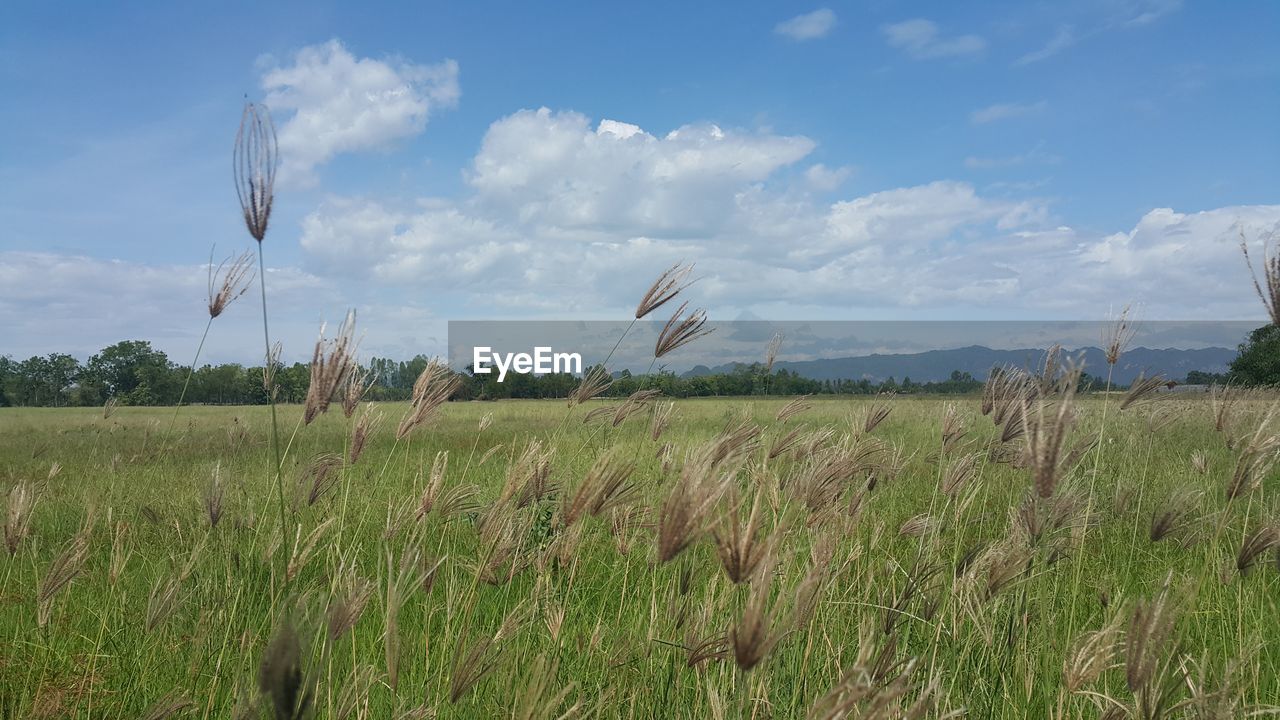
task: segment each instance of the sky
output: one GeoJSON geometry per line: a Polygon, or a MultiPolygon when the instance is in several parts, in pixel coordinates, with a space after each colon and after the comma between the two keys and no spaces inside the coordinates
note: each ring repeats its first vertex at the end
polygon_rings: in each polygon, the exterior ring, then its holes
{"type": "MultiPolygon", "coordinates": [[[[654,277],[676,261],[695,262],[697,280],[686,297],[714,318],[786,320],[966,320],[1103,319],[1131,302],[1150,320],[1263,320],[1238,244],[1243,236],[1259,258],[1269,237],[1280,246],[1280,43],[1280,3],[1119,0],[964,3],[514,3],[40,3],[17,0],[0,8],[0,350],[15,358],[64,351],[83,358],[120,339],[147,339],[177,362],[188,362],[205,327],[209,266],[256,245],[244,227],[231,178],[231,150],[246,98],[270,107],[283,157],[264,252],[271,329],[288,359],[308,359],[318,330],[356,309],[362,355],[398,358],[445,352],[447,320],[626,319],[654,277]]],[[[256,286],[214,321],[204,360],[254,363],[262,356],[261,307],[256,286]]]]}

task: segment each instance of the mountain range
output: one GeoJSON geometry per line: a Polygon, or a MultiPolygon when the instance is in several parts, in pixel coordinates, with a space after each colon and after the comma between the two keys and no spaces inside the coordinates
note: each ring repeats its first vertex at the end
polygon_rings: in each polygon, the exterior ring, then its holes
{"type": "MultiPolygon", "coordinates": [[[[864,356],[780,362],[774,364],[774,371],[784,369],[804,377],[819,380],[868,380],[880,383],[892,376],[899,382],[908,377],[915,383],[948,380],[953,371],[969,372],[975,379],[983,380],[993,367],[1010,366],[1035,370],[1042,364],[1046,349],[1030,349],[998,350],[976,345],[967,347],[908,354],[873,354],[864,356]]],[[[1168,378],[1180,380],[1190,372],[1225,373],[1238,354],[1236,350],[1219,347],[1196,349],[1155,349],[1141,347],[1128,350],[1121,356],[1112,375],[1113,383],[1128,385],[1142,372],[1149,376],[1159,373],[1168,378]]],[[[1104,351],[1095,347],[1064,351],[1064,357],[1084,356],[1086,373],[1104,378],[1108,371],[1104,351]]],[[[684,373],[684,377],[732,372],[741,363],[732,363],[711,367],[699,365],[684,373]]]]}

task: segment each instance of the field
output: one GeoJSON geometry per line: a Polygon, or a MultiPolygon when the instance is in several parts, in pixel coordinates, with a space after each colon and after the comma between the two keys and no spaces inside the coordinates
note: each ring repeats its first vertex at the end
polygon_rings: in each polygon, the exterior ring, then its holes
{"type": "Polygon", "coordinates": [[[1121,395],[1074,397],[1068,391],[1029,403],[1023,432],[983,415],[983,398],[906,398],[663,401],[447,403],[400,441],[395,432],[408,403],[359,408],[350,419],[337,406],[304,426],[301,406],[281,406],[284,505],[272,469],[268,409],[207,407],[173,408],[0,410],[0,491],[9,497],[0,591],[0,716],[11,718],[270,717],[439,717],[906,718],[1242,717],[1280,705],[1280,480],[1273,466],[1280,426],[1272,398],[1154,397],[1120,410],[1121,395]],[[350,461],[353,424],[380,414],[355,464],[350,461]]]}

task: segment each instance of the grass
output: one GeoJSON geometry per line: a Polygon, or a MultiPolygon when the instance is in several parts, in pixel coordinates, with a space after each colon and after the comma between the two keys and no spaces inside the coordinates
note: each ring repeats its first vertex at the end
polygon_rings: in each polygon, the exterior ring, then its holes
{"type": "MultiPolygon", "coordinates": [[[[0,717],[85,718],[287,716],[299,705],[321,717],[617,717],[933,717],[963,710],[972,718],[1093,717],[1112,707],[1116,717],[1236,717],[1280,703],[1280,552],[1269,546],[1240,571],[1240,547],[1279,521],[1277,472],[1231,501],[1224,492],[1244,448],[1226,440],[1252,436],[1272,401],[1254,396],[1235,403],[1228,432],[1216,432],[1209,401],[1179,396],[1104,415],[1101,398],[1078,397],[1071,439],[1101,439],[1083,460],[1063,469],[1051,500],[1027,501],[1032,471],[990,457],[1000,430],[979,413],[979,398],[953,400],[964,433],[943,452],[944,401],[932,399],[813,399],[784,421],[775,420],[787,399],[679,401],[661,438],[650,437],[655,402],[581,422],[602,400],[567,410],[563,402],[448,403],[426,425],[397,440],[395,427],[409,405],[381,405],[388,421],[371,432],[357,464],[345,462],[354,420],[332,412],[301,428],[287,446],[283,473],[293,512],[280,533],[267,408],[185,408],[172,435],[165,434],[171,409],[0,409],[0,489],[12,498],[21,485],[36,497],[15,553],[0,559],[0,717]],[[711,526],[738,551],[764,553],[735,584],[721,565],[711,526]],[[1157,542],[1150,541],[1151,523],[1173,500],[1191,519],[1157,542]],[[37,594],[53,572],[73,574],[51,597],[48,624],[37,624],[37,594]],[[671,513],[694,520],[688,547],[659,563],[657,549],[680,546],[671,513]],[[801,427],[791,449],[769,460],[770,446],[801,427]],[[866,435],[865,420],[881,406],[890,413],[866,435]],[[1031,511],[1042,513],[1043,533],[1024,531],[1031,511]],[[67,569],[80,540],[88,543],[81,567],[67,569]],[[565,527],[564,510],[576,496],[575,521],[565,527]],[[211,527],[211,497],[222,513],[211,527]]],[[[279,406],[281,428],[299,428],[303,407],[279,406]]]]}

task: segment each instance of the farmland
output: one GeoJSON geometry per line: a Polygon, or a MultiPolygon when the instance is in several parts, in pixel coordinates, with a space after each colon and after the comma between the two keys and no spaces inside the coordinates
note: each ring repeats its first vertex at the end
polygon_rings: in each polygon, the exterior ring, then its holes
{"type": "Polygon", "coordinates": [[[1121,411],[1122,396],[1076,396],[1061,383],[1011,409],[1008,388],[946,401],[923,398],[668,400],[641,394],[629,400],[457,402],[435,406],[421,425],[400,434],[408,403],[333,409],[304,425],[302,406],[278,407],[284,458],[277,487],[265,407],[144,408],[0,409],[0,491],[9,497],[0,600],[0,714],[9,717],[284,717],[301,708],[320,717],[941,717],[1239,717],[1280,704],[1280,538],[1275,457],[1280,425],[1273,396],[1143,397],[1121,411]]]}

